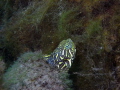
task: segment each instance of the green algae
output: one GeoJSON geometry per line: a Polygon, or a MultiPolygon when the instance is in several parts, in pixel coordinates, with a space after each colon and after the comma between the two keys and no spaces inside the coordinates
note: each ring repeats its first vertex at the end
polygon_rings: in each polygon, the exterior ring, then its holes
{"type": "Polygon", "coordinates": [[[28,52],[23,54],[17,59],[19,60],[15,61],[13,65],[10,66],[12,67],[9,67],[3,77],[3,80],[5,88],[7,88],[7,89],[11,87],[9,86],[13,86],[11,85],[18,83],[23,83],[21,81],[25,80],[25,79],[29,78],[27,74],[29,71],[29,67],[24,66],[23,62],[24,63],[26,63],[27,61],[28,65],[30,64],[28,63],[30,59],[31,60],[37,61],[38,59],[42,59],[42,53],[40,52],[28,52]],[[23,67],[24,67],[24,70],[20,69],[23,67]]]}
{"type": "Polygon", "coordinates": [[[88,26],[86,28],[87,37],[88,39],[94,37],[98,37],[96,36],[94,35],[100,35],[102,30],[101,21],[99,20],[93,21],[95,20],[90,20],[88,26]]]}
{"type": "Polygon", "coordinates": [[[11,57],[6,59],[13,59],[19,55],[19,53],[26,51],[30,49],[32,51],[34,51],[35,48],[39,47],[40,43],[40,38],[42,35],[41,31],[39,27],[45,16],[48,10],[53,4],[54,0],[44,0],[40,1],[30,2],[30,4],[28,6],[23,9],[18,11],[15,16],[11,17],[10,21],[6,26],[4,29],[4,41],[2,45],[5,49],[4,48],[5,52],[4,50],[4,56],[7,55],[6,53],[12,54],[11,55],[6,57],[11,57]],[[35,44],[32,44],[36,42],[39,42],[35,44]]]}
{"type": "Polygon", "coordinates": [[[61,13],[61,14],[58,21],[58,29],[59,37],[64,38],[72,37],[71,36],[71,34],[76,31],[78,30],[83,26],[84,22],[83,19],[84,21],[84,17],[81,15],[79,18],[79,14],[83,13],[81,9],[81,11],[78,10],[82,7],[78,6],[76,7],[72,8],[74,9],[69,9],[62,12],[61,13]]]}
{"type": "Polygon", "coordinates": [[[59,35],[61,38],[65,38],[69,36],[70,34],[69,35],[70,31],[70,22],[74,22],[73,21],[75,17],[75,15],[74,10],[67,10],[69,11],[60,12],[62,13],[59,20],[58,25],[58,31],[59,35]]]}

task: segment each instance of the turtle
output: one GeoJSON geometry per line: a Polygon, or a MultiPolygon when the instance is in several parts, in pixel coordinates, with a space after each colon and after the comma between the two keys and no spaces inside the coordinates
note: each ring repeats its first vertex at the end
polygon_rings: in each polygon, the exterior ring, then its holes
{"type": "Polygon", "coordinates": [[[76,47],[73,41],[69,38],[68,39],[61,41],[56,49],[49,55],[45,56],[47,59],[46,58],[47,63],[58,68],[59,69],[63,69],[67,67],[70,68],[72,64],[75,57],[76,51],[76,47]]]}

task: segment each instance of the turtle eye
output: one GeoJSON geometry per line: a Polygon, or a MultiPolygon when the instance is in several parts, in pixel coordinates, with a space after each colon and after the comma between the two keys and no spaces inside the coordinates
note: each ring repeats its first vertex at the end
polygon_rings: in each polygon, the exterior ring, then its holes
{"type": "Polygon", "coordinates": [[[68,43],[65,47],[67,48],[65,49],[69,49],[71,47],[68,43]]]}
{"type": "Polygon", "coordinates": [[[69,47],[69,45],[66,45],[66,47],[69,47]]]}

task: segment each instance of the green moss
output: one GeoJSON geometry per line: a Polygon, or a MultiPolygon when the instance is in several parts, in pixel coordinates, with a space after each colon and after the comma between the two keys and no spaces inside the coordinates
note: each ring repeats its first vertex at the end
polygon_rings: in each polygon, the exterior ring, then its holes
{"type": "MultiPolygon", "coordinates": [[[[8,88],[12,85],[16,84],[17,83],[23,83],[20,81],[22,81],[29,78],[27,74],[29,72],[29,68],[24,66],[24,65],[27,61],[28,63],[28,60],[32,60],[35,61],[42,58],[42,53],[40,52],[28,52],[23,54],[22,54],[14,64],[9,68],[7,70],[3,77],[4,86],[7,88],[8,88]],[[24,70],[21,69],[24,67],[24,70]],[[20,64],[23,63],[24,63],[24,64],[20,64]]],[[[28,64],[29,66],[29,63],[28,64]]]]}
{"type": "Polygon", "coordinates": [[[52,4],[52,1],[54,0],[45,0],[47,1],[43,0],[43,2],[35,2],[28,6],[29,7],[25,9],[27,10],[25,10],[21,13],[22,15],[21,19],[19,21],[19,25],[23,25],[28,24],[29,26],[29,24],[33,26],[35,26],[39,24],[40,24],[44,17],[47,11],[52,4]]]}
{"type": "Polygon", "coordinates": [[[74,15],[73,10],[70,10],[62,12],[62,14],[61,14],[58,26],[58,28],[61,32],[61,30],[65,31],[67,26],[67,23],[69,23],[71,19],[74,19],[74,15]]]}
{"type": "Polygon", "coordinates": [[[63,72],[60,73],[59,76],[63,83],[66,87],[65,86],[66,90],[74,90],[70,87],[72,87],[72,80],[69,79],[69,74],[68,73],[63,71],[63,72]]]}
{"type": "Polygon", "coordinates": [[[3,59],[1,55],[0,57],[0,61],[4,60],[3,59]]]}
{"type": "Polygon", "coordinates": [[[93,37],[95,37],[96,39],[97,35],[100,35],[102,30],[101,21],[102,20],[90,20],[87,27],[86,28],[86,35],[88,39],[89,39],[93,37]]]}
{"type": "Polygon", "coordinates": [[[69,33],[68,33],[66,29],[67,29],[69,19],[68,21],[67,18],[72,11],[65,11],[67,12],[62,12],[62,16],[61,14],[58,24],[58,27],[59,31],[58,32],[60,37],[63,38],[67,37],[69,33]]]}
{"type": "Polygon", "coordinates": [[[28,60],[32,59],[33,60],[37,60],[43,57],[41,53],[43,53],[41,51],[39,52],[27,52],[21,55],[18,59],[19,61],[26,62],[28,60]]]}
{"type": "Polygon", "coordinates": [[[37,0],[33,2],[30,2],[28,6],[21,10],[17,11],[15,15],[11,18],[9,23],[5,26],[4,31],[4,41],[1,47],[3,47],[5,48],[4,55],[7,60],[12,59],[12,60],[16,58],[20,53],[25,52],[29,50],[34,51],[37,47],[37,50],[39,46],[40,48],[40,38],[42,35],[42,31],[40,30],[40,26],[47,12],[52,5],[53,5],[54,1],[55,0],[43,0],[39,1],[37,0]],[[8,56],[9,55],[11,56],[8,56]]]}
{"type": "Polygon", "coordinates": [[[19,82],[19,79],[16,77],[21,77],[22,80],[24,78],[20,76],[17,69],[15,68],[18,67],[19,67],[19,62],[15,62],[17,63],[14,63],[14,65],[6,71],[8,72],[4,74],[4,79],[3,77],[6,87],[9,87],[11,84],[19,82]],[[9,78],[10,77],[12,78],[9,78]]]}
{"type": "Polygon", "coordinates": [[[40,2],[33,2],[29,5],[24,10],[17,13],[17,17],[14,18],[13,16],[13,19],[17,19],[14,23],[12,27],[11,26],[10,25],[9,30],[10,28],[11,27],[11,28],[12,30],[16,28],[18,28],[18,30],[21,30],[26,28],[26,24],[27,25],[31,27],[32,27],[36,26],[35,27],[39,24],[40,24],[42,20],[43,20],[46,13],[49,8],[52,4],[53,0],[43,0],[40,2]]]}
{"type": "Polygon", "coordinates": [[[77,13],[76,12],[75,13],[76,9],[71,9],[73,10],[69,10],[61,12],[60,18],[58,22],[58,29],[59,31],[58,32],[60,37],[63,38],[69,37],[70,33],[69,35],[70,32],[71,24],[72,23],[75,21],[75,17],[77,13]]]}

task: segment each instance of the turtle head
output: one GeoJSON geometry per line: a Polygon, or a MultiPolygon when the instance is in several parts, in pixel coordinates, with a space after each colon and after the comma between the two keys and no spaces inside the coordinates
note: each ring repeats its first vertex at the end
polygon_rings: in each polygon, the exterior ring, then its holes
{"type": "Polygon", "coordinates": [[[75,48],[74,42],[69,38],[70,39],[64,40],[61,42],[60,43],[58,47],[62,47],[62,48],[67,50],[71,49],[74,50],[75,48]]]}

